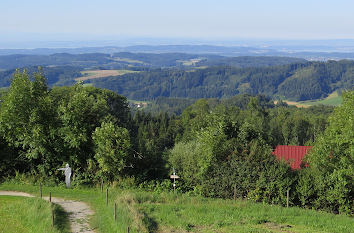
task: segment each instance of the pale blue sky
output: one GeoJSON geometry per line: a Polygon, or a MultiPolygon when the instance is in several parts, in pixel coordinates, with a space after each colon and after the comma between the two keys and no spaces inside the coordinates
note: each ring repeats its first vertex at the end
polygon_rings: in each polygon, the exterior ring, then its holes
{"type": "Polygon", "coordinates": [[[0,0],[0,40],[22,40],[27,37],[35,40],[39,38],[44,39],[114,39],[122,37],[166,37],[212,39],[239,38],[306,39],[315,39],[354,38],[354,0],[243,0],[152,0],[14,0],[0,0]]]}

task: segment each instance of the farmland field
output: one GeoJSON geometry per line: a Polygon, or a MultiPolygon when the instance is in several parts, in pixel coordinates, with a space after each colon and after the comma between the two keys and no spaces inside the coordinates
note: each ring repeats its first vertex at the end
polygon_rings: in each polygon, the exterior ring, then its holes
{"type": "Polygon", "coordinates": [[[112,76],[118,76],[123,75],[129,73],[134,73],[138,71],[124,70],[88,70],[86,71],[81,71],[81,74],[84,76],[74,79],[77,81],[82,81],[86,80],[102,78],[112,76]]]}
{"type": "Polygon", "coordinates": [[[321,100],[313,101],[306,101],[300,102],[301,104],[308,105],[313,106],[311,105],[316,105],[321,104],[326,105],[337,106],[341,104],[342,102],[342,98],[339,94],[338,96],[338,92],[334,92],[331,94],[326,98],[321,100]]]}
{"type": "Polygon", "coordinates": [[[185,66],[194,66],[203,59],[201,58],[194,58],[196,59],[183,60],[179,60],[176,62],[179,62],[183,64],[185,66]]]}
{"type": "Polygon", "coordinates": [[[298,107],[308,108],[308,107],[316,105],[321,105],[319,104],[333,106],[338,106],[342,104],[342,97],[337,93],[339,92],[335,91],[327,97],[323,99],[316,100],[302,101],[297,102],[293,101],[284,101],[289,105],[294,105],[298,107]]]}
{"type": "Polygon", "coordinates": [[[144,62],[137,60],[126,58],[115,57],[114,59],[113,57],[113,60],[118,61],[136,64],[145,64],[144,62]]]}

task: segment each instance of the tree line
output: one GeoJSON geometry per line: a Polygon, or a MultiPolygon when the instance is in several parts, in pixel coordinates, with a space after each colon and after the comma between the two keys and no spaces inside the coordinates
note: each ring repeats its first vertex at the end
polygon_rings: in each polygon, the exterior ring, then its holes
{"type": "Polygon", "coordinates": [[[295,205],[343,213],[353,213],[353,128],[354,92],[345,92],[343,106],[335,108],[320,106],[303,109],[288,106],[281,102],[275,105],[269,98],[262,96],[237,96],[227,100],[201,99],[184,109],[181,115],[171,115],[163,112],[154,114],[138,111],[132,114],[126,98],[111,91],[97,88],[84,86],[80,83],[73,86],[48,88],[47,82],[40,70],[32,76],[25,72],[17,71],[13,78],[10,89],[1,96],[0,119],[0,173],[3,177],[12,176],[17,172],[31,174],[43,180],[51,180],[58,183],[60,175],[54,170],[67,162],[71,165],[75,175],[74,184],[93,184],[101,181],[114,182],[132,178],[137,185],[152,181],[164,182],[174,167],[181,178],[178,185],[180,191],[212,197],[230,198],[234,196],[274,204],[285,204],[287,190],[291,190],[290,203],[295,205]],[[291,145],[313,145],[314,147],[307,159],[310,166],[294,172],[286,162],[277,160],[271,153],[275,146],[280,144],[291,145]]]}

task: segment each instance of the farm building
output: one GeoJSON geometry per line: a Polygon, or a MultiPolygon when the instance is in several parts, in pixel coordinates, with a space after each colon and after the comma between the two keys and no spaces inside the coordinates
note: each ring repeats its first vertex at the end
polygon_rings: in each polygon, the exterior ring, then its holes
{"type": "Polygon", "coordinates": [[[296,170],[301,168],[301,164],[304,157],[307,153],[312,147],[310,146],[294,146],[282,145],[278,145],[273,152],[273,153],[279,160],[283,159],[289,163],[292,169],[296,170]]]}

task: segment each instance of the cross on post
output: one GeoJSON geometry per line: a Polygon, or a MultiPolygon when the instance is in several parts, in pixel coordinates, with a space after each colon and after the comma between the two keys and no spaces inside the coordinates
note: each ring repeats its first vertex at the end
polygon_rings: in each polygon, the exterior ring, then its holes
{"type": "Polygon", "coordinates": [[[176,191],[176,179],[179,179],[180,177],[176,175],[175,169],[173,167],[173,174],[169,177],[172,179],[173,179],[174,194],[176,191]]]}

